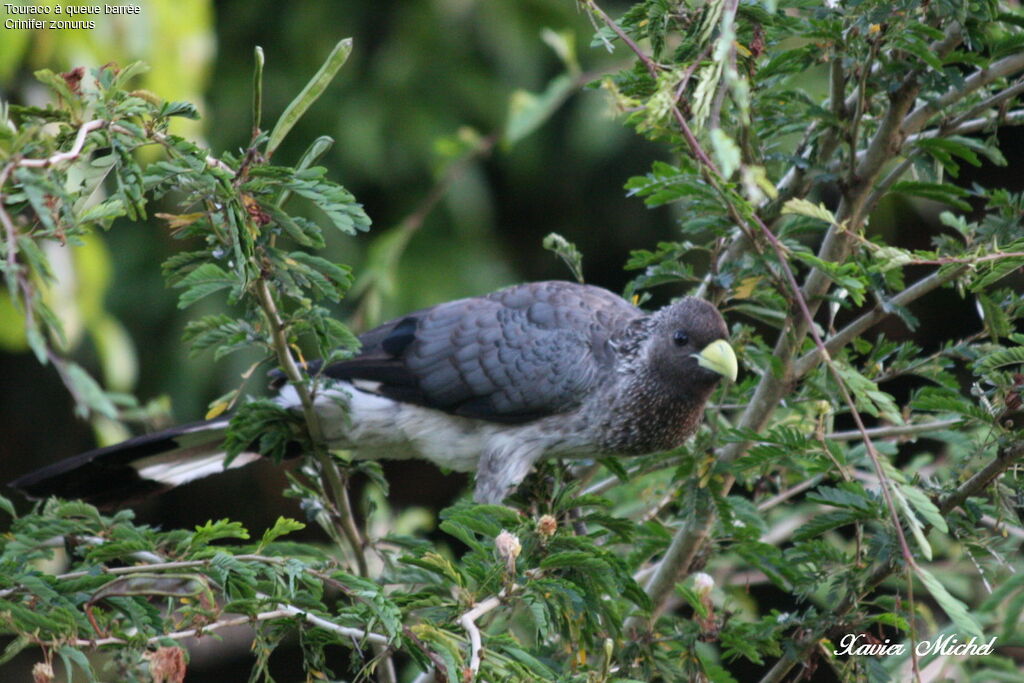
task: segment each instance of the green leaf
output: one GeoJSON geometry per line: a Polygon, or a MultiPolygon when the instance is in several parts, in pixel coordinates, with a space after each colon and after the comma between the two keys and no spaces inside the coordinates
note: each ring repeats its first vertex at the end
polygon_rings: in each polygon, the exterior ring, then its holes
{"type": "Polygon", "coordinates": [[[257,399],[246,402],[239,406],[231,418],[223,446],[227,455],[226,465],[233,458],[242,453],[251,450],[257,451],[263,456],[279,461],[286,456],[290,444],[297,441],[301,445],[302,434],[298,432],[294,415],[276,402],[268,399],[257,399]]]}
{"type": "Polygon", "coordinates": [[[509,101],[508,118],[503,138],[504,145],[511,146],[526,137],[548,120],[567,98],[574,88],[573,79],[564,74],[552,79],[543,93],[537,95],[521,89],[514,91],[509,101]]]}
{"type": "Polygon", "coordinates": [[[1013,574],[999,584],[985,600],[979,608],[984,611],[992,611],[1003,605],[1012,593],[1019,590],[1024,592],[1024,572],[1018,572],[1013,574]]]}
{"type": "Polygon", "coordinates": [[[564,551],[562,552],[554,553],[543,559],[540,564],[541,569],[576,568],[590,567],[596,569],[604,568],[604,562],[597,558],[591,553],[583,551],[564,551]]]}
{"type": "Polygon", "coordinates": [[[236,283],[234,277],[213,263],[206,262],[197,267],[180,280],[173,287],[185,289],[179,298],[178,308],[183,310],[197,301],[215,292],[231,287],[236,283]]]}
{"type": "Polygon", "coordinates": [[[986,330],[991,338],[995,341],[1012,333],[1012,325],[1009,317],[1003,307],[994,301],[987,295],[979,292],[976,296],[977,300],[982,312],[983,320],[986,330]]]}
{"type": "Polygon", "coordinates": [[[968,416],[986,423],[991,422],[992,418],[989,413],[957,393],[948,389],[937,387],[924,387],[914,397],[911,404],[915,410],[943,413],[953,413],[968,416]]]}
{"type": "MultiPolygon", "coordinates": [[[[298,163],[296,164],[295,169],[300,171],[315,166],[330,150],[333,146],[335,141],[331,136],[323,135],[315,139],[306,150],[300,158],[298,163]]],[[[290,197],[292,191],[288,190],[284,190],[279,197],[276,203],[276,207],[282,207],[290,197]]],[[[322,239],[317,246],[323,246],[322,239]]]]}
{"type": "Polygon", "coordinates": [[[253,130],[259,131],[262,124],[263,84],[263,73],[265,62],[265,58],[263,50],[261,46],[255,46],[254,51],[253,92],[252,110],[253,130]]]}
{"type": "Polygon", "coordinates": [[[449,560],[438,553],[432,552],[426,552],[420,557],[405,556],[402,560],[405,563],[423,568],[449,580],[456,586],[464,587],[466,584],[466,579],[458,567],[449,560]]]}
{"type": "Polygon", "coordinates": [[[1024,346],[1018,346],[994,351],[978,359],[975,364],[975,370],[980,374],[987,374],[1002,368],[1024,364],[1024,346]]]}
{"type": "Polygon", "coordinates": [[[22,651],[30,647],[35,647],[35,643],[28,636],[21,635],[11,639],[9,643],[5,646],[4,650],[0,655],[0,666],[7,664],[22,651]]]}
{"type": "Polygon", "coordinates": [[[702,643],[695,650],[703,672],[707,678],[712,683],[737,683],[736,679],[724,668],[718,663],[714,659],[711,652],[711,648],[702,643]]]}
{"type": "Polygon", "coordinates": [[[880,416],[896,424],[903,424],[904,420],[896,403],[891,395],[880,390],[877,384],[861,374],[849,364],[836,360],[834,366],[847,386],[854,398],[857,409],[864,411],[876,417],[880,416]]]}
{"type": "Polygon", "coordinates": [[[13,518],[17,517],[16,511],[12,502],[7,498],[1,495],[0,496],[0,510],[4,511],[13,518]]]}
{"type": "Polygon", "coordinates": [[[110,419],[117,419],[118,412],[114,403],[90,374],[83,368],[77,364],[69,361],[66,365],[66,378],[79,403],[75,410],[84,416],[89,411],[94,411],[110,419]]]}
{"type": "Polygon", "coordinates": [[[915,181],[903,181],[892,186],[892,192],[910,195],[943,203],[967,212],[971,210],[970,204],[963,199],[971,194],[968,190],[949,184],[945,184],[915,181]]]}
{"type": "Polygon", "coordinates": [[[257,334],[248,323],[236,320],[228,315],[222,315],[205,316],[201,319],[192,321],[187,324],[183,336],[183,340],[190,345],[190,355],[194,356],[212,347],[216,347],[215,360],[231,352],[251,347],[253,341],[257,338],[257,334]]]}
{"type": "Polygon", "coordinates": [[[115,90],[127,88],[131,80],[137,76],[147,73],[150,69],[149,65],[141,61],[136,61],[130,63],[119,70],[115,70],[115,74],[114,79],[111,84],[110,89],[115,90]]]}
{"type": "Polygon", "coordinates": [[[958,176],[959,166],[953,159],[954,155],[976,167],[981,165],[981,160],[972,148],[972,141],[965,138],[949,137],[951,138],[923,138],[914,145],[924,150],[943,165],[944,169],[954,177],[958,176]]]}
{"type": "Polygon", "coordinates": [[[126,210],[123,202],[119,197],[114,197],[98,203],[82,212],[78,216],[79,223],[89,223],[94,222],[102,224],[104,228],[112,221],[117,218],[126,214],[126,210]]]}
{"type": "Polygon", "coordinates": [[[1020,592],[1011,598],[1006,605],[1005,614],[1003,621],[1003,628],[1002,637],[1005,639],[1011,639],[1018,633],[1021,614],[1024,612],[1024,592],[1020,592]]]}
{"type": "Polygon", "coordinates": [[[793,537],[796,542],[804,541],[814,538],[832,529],[842,527],[865,519],[874,519],[875,515],[867,511],[857,510],[836,510],[818,514],[802,525],[793,537]]]}
{"type": "Polygon", "coordinates": [[[876,507],[876,503],[868,498],[868,494],[859,483],[851,482],[842,483],[841,488],[825,486],[818,487],[813,493],[807,495],[807,500],[836,507],[847,508],[863,511],[870,511],[876,507]]]}
{"type": "Polygon", "coordinates": [[[917,487],[909,484],[905,484],[897,486],[922,519],[942,533],[948,533],[948,529],[945,518],[926,493],[917,487]]]}
{"type": "Polygon", "coordinates": [[[970,613],[966,605],[951,594],[941,582],[925,568],[917,565],[915,572],[923,584],[939,605],[946,613],[962,634],[979,638],[983,637],[983,631],[979,623],[970,613]]]}
{"type": "MultiPolygon", "coordinates": [[[[324,212],[335,228],[348,234],[354,234],[358,231],[366,231],[370,226],[370,220],[360,204],[356,202],[354,197],[341,186],[323,179],[327,171],[322,167],[312,167],[295,173],[281,185],[296,194],[312,201],[320,210],[324,212]]],[[[259,177],[271,173],[265,168],[253,170],[253,176],[259,177]]]]}
{"type": "Polygon", "coordinates": [[[919,36],[912,32],[902,31],[896,31],[894,37],[894,43],[900,48],[912,54],[917,57],[935,71],[941,72],[943,67],[942,62],[928,43],[919,36]]]}
{"type": "Polygon", "coordinates": [[[89,681],[96,681],[92,665],[88,658],[83,651],[70,645],[63,645],[57,648],[57,653],[61,659],[68,677],[68,682],[71,683],[72,679],[73,664],[77,665],[85,674],[89,681]]]}
{"type": "Polygon", "coordinates": [[[286,136],[297,122],[320,96],[337,73],[347,60],[352,50],[352,38],[346,38],[337,43],[320,68],[299,94],[286,108],[272,130],[267,143],[266,156],[271,157],[286,136]]]}
{"type": "Polygon", "coordinates": [[[713,154],[722,178],[726,180],[730,179],[743,162],[740,148],[731,137],[720,128],[715,128],[710,133],[713,154]]]}
{"type": "Polygon", "coordinates": [[[986,289],[996,282],[1024,267],[1024,256],[1002,258],[989,262],[986,268],[986,264],[979,264],[975,278],[971,283],[970,288],[972,292],[980,292],[986,289]]]}
{"type": "Polygon", "coordinates": [[[81,97],[73,93],[66,80],[61,76],[48,69],[41,69],[34,72],[35,78],[55,91],[61,97],[64,102],[76,116],[80,113],[82,108],[81,97]]]}
{"type": "MultiPolygon", "coordinates": [[[[275,223],[279,226],[298,244],[303,247],[322,248],[325,244],[320,227],[314,222],[298,216],[291,216],[276,206],[264,206],[275,223]]],[[[291,194],[287,189],[281,194],[291,194]]]]}
{"type": "Polygon", "coordinates": [[[792,256],[798,260],[805,262],[821,271],[835,283],[846,290],[856,305],[863,305],[866,287],[863,270],[858,263],[836,263],[824,260],[806,251],[793,250],[792,256]]]}
{"type": "Polygon", "coordinates": [[[871,617],[872,622],[883,624],[905,631],[909,631],[910,627],[905,617],[891,612],[885,612],[887,613],[876,614],[871,617]]]}
{"type": "Polygon", "coordinates": [[[891,492],[892,496],[907,522],[907,525],[920,549],[923,556],[926,560],[931,561],[933,557],[933,553],[930,544],[925,536],[922,525],[910,507],[899,487],[892,487],[891,492]]]}
{"type": "Polygon", "coordinates": [[[825,207],[823,203],[815,204],[805,199],[799,198],[794,198],[787,201],[780,212],[784,215],[791,214],[800,215],[820,220],[832,225],[836,225],[837,221],[835,215],[825,207]]]}
{"type": "Polygon", "coordinates": [[[245,540],[249,539],[249,533],[241,523],[225,519],[210,521],[202,525],[196,526],[190,545],[193,550],[205,546],[214,541],[224,539],[232,538],[245,540]]]}
{"type": "Polygon", "coordinates": [[[287,517],[279,516],[273,527],[265,531],[256,551],[258,553],[262,552],[267,546],[278,538],[287,534],[304,529],[307,526],[303,523],[287,517]]]}
{"type": "Polygon", "coordinates": [[[183,101],[170,101],[163,104],[159,112],[159,116],[166,117],[180,117],[195,120],[199,120],[201,117],[196,107],[192,103],[183,101]]]}
{"type": "Polygon", "coordinates": [[[580,69],[577,55],[576,40],[576,33],[572,30],[556,31],[546,27],[541,30],[541,38],[545,44],[553,50],[565,67],[571,73],[578,73],[580,69]]]}
{"type": "Polygon", "coordinates": [[[577,282],[582,284],[584,280],[582,269],[582,254],[573,243],[568,241],[564,237],[557,233],[551,233],[544,238],[542,245],[544,249],[551,251],[558,255],[569,268],[577,282]]]}
{"type": "Polygon", "coordinates": [[[305,267],[296,270],[308,279],[308,284],[313,290],[315,297],[323,296],[333,301],[339,301],[351,285],[353,280],[351,269],[346,266],[335,264],[321,257],[298,251],[289,253],[286,260],[290,260],[305,267]]]}

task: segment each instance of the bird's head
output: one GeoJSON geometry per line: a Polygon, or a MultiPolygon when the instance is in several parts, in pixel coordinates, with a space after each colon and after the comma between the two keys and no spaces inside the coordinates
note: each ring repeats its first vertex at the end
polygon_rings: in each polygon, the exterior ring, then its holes
{"type": "Polygon", "coordinates": [[[711,388],[723,377],[734,382],[738,371],[737,357],[727,340],[728,332],[724,319],[714,306],[705,301],[692,297],[685,297],[653,314],[649,319],[648,334],[642,354],[652,373],[668,388],[688,394],[703,393],[711,388]]]}

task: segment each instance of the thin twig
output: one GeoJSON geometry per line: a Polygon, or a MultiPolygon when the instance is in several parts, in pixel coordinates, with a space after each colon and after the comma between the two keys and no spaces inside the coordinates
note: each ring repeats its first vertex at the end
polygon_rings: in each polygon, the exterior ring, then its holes
{"type": "MultiPolygon", "coordinates": [[[[290,605],[279,604],[276,609],[250,616],[240,616],[216,621],[197,628],[178,631],[151,637],[145,643],[155,644],[165,639],[181,640],[192,637],[199,638],[206,634],[226,628],[288,617],[299,617],[315,626],[352,639],[363,640],[379,645],[386,645],[390,640],[384,635],[339,625],[290,605]]],[[[131,641],[116,636],[98,639],[72,639],[69,644],[75,647],[99,647],[116,644],[121,645],[127,644],[131,641]]]]}
{"type": "Polygon", "coordinates": [[[471,646],[470,667],[471,676],[469,680],[475,680],[480,668],[481,662],[482,641],[479,629],[474,621],[502,604],[499,596],[492,596],[475,605],[475,606],[460,617],[459,623],[468,634],[471,646]]]}
{"type": "Polygon", "coordinates": [[[1019,540],[1024,541],[1024,528],[1019,526],[1006,523],[1005,520],[1001,520],[985,513],[980,519],[981,523],[998,532],[1002,532],[1019,540]]]}
{"type": "MultiPolygon", "coordinates": [[[[964,421],[960,418],[921,423],[873,428],[867,430],[868,434],[874,439],[883,439],[893,437],[903,437],[916,436],[920,434],[946,430],[956,426],[964,421]]],[[[826,435],[824,438],[835,441],[849,441],[861,438],[861,433],[855,429],[850,431],[834,432],[826,435]]]]}
{"type": "MultiPolygon", "coordinates": [[[[819,483],[824,480],[824,475],[819,474],[807,479],[792,487],[770,498],[763,501],[757,505],[757,509],[762,512],[766,511],[815,486],[819,483]]],[[[859,432],[857,436],[859,439],[859,432]]]]}
{"type": "Polygon", "coordinates": [[[362,538],[355,524],[346,487],[331,456],[325,447],[325,440],[313,399],[306,385],[302,374],[291,353],[285,333],[285,326],[279,314],[265,277],[259,277],[255,284],[257,296],[270,325],[273,344],[280,365],[299,398],[309,433],[314,445],[314,455],[323,474],[327,479],[332,497],[331,503],[335,509],[330,514],[335,531],[347,540],[352,548],[361,576],[369,576],[362,538]]]}
{"type": "Polygon", "coordinates": [[[430,681],[435,679],[435,673],[439,674],[441,678],[446,679],[448,678],[447,664],[441,656],[429,648],[414,632],[409,626],[403,625],[402,630],[405,637],[425,654],[430,660],[434,666],[435,672],[426,671],[416,678],[417,681],[421,679],[430,681]]]}
{"type": "MultiPolygon", "coordinates": [[[[327,477],[329,496],[327,502],[329,506],[328,515],[336,535],[346,538],[352,550],[360,576],[369,577],[369,572],[362,537],[355,523],[347,488],[333,459],[325,445],[325,440],[313,398],[291,353],[285,333],[285,325],[279,313],[265,277],[261,275],[255,282],[255,291],[271,329],[271,335],[279,363],[300,400],[308,431],[313,444],[313,455],[323,476],[327,477]]],[[[394,661],[382,644],[374,643],[375,651],[384,658],[377,670],[378,678],[382,683],[392,683],[395,679],[394,661]]]]}
{"type": "Polygon", "coordinates": [[[1024,125],[1024,110],[1017,109],[1003,114],[996,112],[986,116],[965,120],[953,127],[938,129],[930,129],[907,137],[907,144],[912,144],[920,140],[941,137],[967,135],[987,129],[996,125],[1003,126],[1009,126],[1024,125]]]}
{"type": "Polygon", "coordinates": [[[1014,84],[985,98],[969,109],[947,123],[940,126],[939,131],[944,133],[948,129],[954,129],[980,114],[994,110],[997,114],[1003,103],[1013,99],[1024,92],[1024,78],[1019,78],[1014,84]]]}
{"type": "Polygon", "coordinates": [[[938,97],[927,101],[908,114],[900,127],[901,133],[905,136],[919,131],[925,126],[930,118],[952,104],[963,99],[973,92],[997,80],[1014,74],[1024,69],[1024,52],[1019,52],[994,62],[988,66],[980,69],[967,78],[960,84],[938,97]]]}
{"type": "Polygon", "coordinates": [[[955,490],[936,501],[940,511],[944,514],[949,512],[960,505],[968,498],[980,492],[987,487],[999,476],[1015,465],[1024,458],[1024,440],[999,450],[995,458],[989,462],[955,490]]]}
{"type": "Polygon", "coordinates": [[[13,163],[17,166],[28,168],[46,168],[67,161],[71,161],[77,158],[81,153],[88,133],[106,126],[108,122],[102,119],[94,119],[83,124],[79,127],[73,146],[67,151],[54,154],[49,157],[38,159],[19,159],[13,163]]]}
{"type": "MultiPolygon", "coordinates": [[[[968,270],[964,267],[941,269],[917,281],[913,285],[894,295],[889,301],[888,305],[879,304],[869,311],[863,314],[825,341],[825,349],[829,354],[833,354],[850,343],[854,339],[889,315],[892,307],[904,307],[946,283],[955,279],[968,270]]],[[[815,348],[794,362],[793,367],[793,376],[798,379],[810,372],[822,359],[821,349],[815,348]]]]}
{"type": "MultiPolygon", "coordinates": [[[[152,130],[147,133],[154,142],[158,143],[170,152],[176,151],[170,139],[164,134],[158,131],[152,130]]],[[[205,155],[204,160],[207,165],[235,175],[237,171],[226,163],[219,159],[211,155],[205,155]]],[[[135,133],[117,124],[110,124],[110,131],[130,136],[135,136],[135,133]]]]}

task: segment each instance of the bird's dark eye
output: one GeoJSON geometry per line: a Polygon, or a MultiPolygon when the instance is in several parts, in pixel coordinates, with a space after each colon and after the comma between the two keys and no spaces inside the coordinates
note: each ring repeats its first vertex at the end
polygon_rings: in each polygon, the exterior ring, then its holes
{"type": "Polygon", "coordinates": [[[673,339],[674,343],[678,346],[684,346],[689,343],[689,336],[684,331],[680,330],[676,330],[673,335],[673,339]]]}

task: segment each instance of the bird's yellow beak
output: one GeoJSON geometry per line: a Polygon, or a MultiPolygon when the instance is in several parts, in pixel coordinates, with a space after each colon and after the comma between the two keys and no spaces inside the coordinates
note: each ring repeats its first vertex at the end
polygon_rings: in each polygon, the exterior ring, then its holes
{"type": "Polygon", "coordinates": [[[698,365],[719,374],[735,383],[738,372],[738,362],[734,351],[727,341],[719,339],[706,346],[700,353],[695,355],[698,365]]]}

